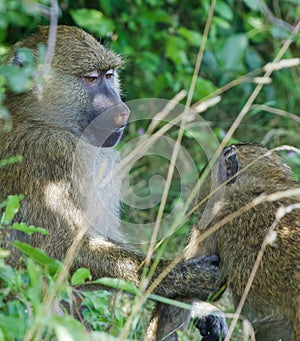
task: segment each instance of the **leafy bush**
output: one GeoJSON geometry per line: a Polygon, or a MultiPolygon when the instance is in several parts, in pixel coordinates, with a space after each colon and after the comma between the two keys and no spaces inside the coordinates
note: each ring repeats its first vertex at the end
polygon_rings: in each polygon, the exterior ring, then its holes
{"type": "MultiPolygon", "coordinates": [[[[171,98],[182,89],[189,90],[199,47],[204,38],[203,31],[211,4],[210,0],[185,2],[177,0],[136,0],[128,1],[60,0],[59,23],[77,25],[92,33],[105,44],[124,56],[125,67],[121,74],[123,82],[123,97],[128,100],[139,98],[171,98]]],[[[200,70],[193,95],[193,103],[219,94],[223,99],[212,108],[203,113],[202,117],[209,122],[217,139],[222,140],[245,103],[257,85],[257,77],[263,76],[263,66],[272,61],[288,37],[294,41],[282,58],[296,58],[299,53],[300,35],[292,36],[291,32],[300,15],[298,0],[267,1],[238,0],[218,0],[216,5],[200,70]]],[[[14,242],[25,260],[23,270],[17,270],[4,262],[9,253],[6,247],[0,248],[0,340],[23,340],[26,335],[36,328],[41,328],[43,339],[106,340],[116,338],[125,324],[135,300],[134,296],[122,295],[115,296],[105,291],[82,294],[84,322],[90,325],[95,332],[88,335],[82,324],[66,312],[60,315],[55,311],[45,309],[44,300],[50,290],[56,286],[60,263],[50,258],[42,252],[25,244],[14,242]]],[[[274,72],[269,84],[265,85],[250,110],[239,125],[229,142],[249,141],[263,143],[271,148],[286,143],[300,148],[299,116],[300,99],[299,82],[299,62],[297,66],[284,68],[274,72]]],[[[25,0],[1,0],[0,5],[0,60],[4,60],[11,44],[33,31],[40,24],[49,24],[50,0],[29,1],[25,0]]],[[[35,76],[35,65],[30,55],[24,50],[25,66],[20,71],[11,66],[2,66],[0,72],[0,103],[4,100],[6,87],[18,93],[30,87],[35,76]]],[[[12,218],[18,209],[21,197],[9,197],[0,207],[5,212],[1,219],[1,240],[13,230],[21,230],[27,233],[45,233],[44,230],[21,223],[11,225],[12,218]]],[[[152,173],[165,175],[168,164],[154,158],[143,158],[131,172],[133,182],[147,183],[152,173]]],[[[73,289],[83,281],[89,281],[87,270],[80,270],[70,280],[64,279],[59,289],[54,292],[54,300],[50,305],[59,307],[60,300],[71,301],[73,289]]],[[[168,255],[174,255],[184,243],[192,219],[182,225],[172,236],[172,243],[161,246],[168,255]]],[[[206,162],[202,150],[193,141],[191,131],[186,130],[182,143],[193,157],[200,171],[206,162]]],[[[158,206],[150,210],[135,211],[124,206],[124,214],[128,220],[142,224],[157,217],[158,206]]],[[[132,339],[140,339],[149,315],[148,306],[134,317],[129,335],[132,339]]],[[[300,156],[291,150],[284,153],[284,157],[294,170],[296,178],[300,181],[300,156]]],[[[148,126],[146,121],[142,127],[132,123],[121,145],[138,136],[148,126]]],[[[175,174],[165,212],[170,212],[178,194],[178,179],[175,174]]],[[[0,118],[9,118],[9,112],[0,104],[0,118]]],[[[17,162],[20,156],[9,160],[0,160],[0,168],[11,162],[17,162]]],[[[176,139],[179,132],[172,130],[169,137],[176,139]]],[[[144,185],[137,194],[144,195],[147,191],[144,185]]],[[[193,336],[180,336],[184,340],[197,338],[193,336]]],[[[40,60],[44,58],[45,50],[41,47],[40,60]]]]}
{"type": "MultiPolygon", "coordinates": [[[[33,336],[48,340],[84,340],[101,339],[114,340],[108,335],[118,335],[131,311],[134,298],[120,294],[112,299],[112,294],[106,291],[86,292],[78,291],[77,287],[86,283],[91,283],[89,269],[78,269],[73,275],[69,282],[66,277],[58,286],[58,279],[63,269],[62,264],[56,260],[50,258],[41,250],[16,240],[13,244],[22,254],[22,270],[17,270],[4,261],[10,253],[10,247],[5,241],[10,233],[14,230],[21,231],[28,234],[37,233],[48,234],[45,229],[28,226],[24,223],[11,223],[19,208],[22,196],[9,196],[5,203],[0,206],[4,211],[1,219],[0,232],[0,241],[2,246],[0,250],[0,340],[31,340],[33,336]],[[70,305],[74,308],[74,299],[79,301],[78,309],[82,310],[81,317],[83,324],[69,314],[62,302],[65,302],[66,308],[70,305]],[[89,326],[96,332],[89,335],[85,329],[84,324],[89,326]]],[[[93,282],[136,294],[139,294],[131,283],[114,279],[103,278],[93,282]]],[[[135,337],[140,338],[142,330],[140,323],[140,316],[136,316],[134,323],[135,328],[131,331],[135,337]]]]}

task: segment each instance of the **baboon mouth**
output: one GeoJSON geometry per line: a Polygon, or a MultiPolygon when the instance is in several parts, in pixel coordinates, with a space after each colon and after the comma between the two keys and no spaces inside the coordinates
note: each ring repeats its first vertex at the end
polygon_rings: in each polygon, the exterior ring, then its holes
{"type": "Polygon", "coordinates": [[[104,142],[102,145],[102,147],[108,148],[106,147],[112,147],[117,144],[120,140],[123,134],[124,128],[125,130],[125,125],[122,126],[114,130],[113,131],[109,136],[104,142]]]}

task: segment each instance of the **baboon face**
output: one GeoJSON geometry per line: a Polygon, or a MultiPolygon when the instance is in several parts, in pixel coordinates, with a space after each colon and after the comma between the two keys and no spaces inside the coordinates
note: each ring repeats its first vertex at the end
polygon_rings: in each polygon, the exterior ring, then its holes
{"type": "Polygon", "coordinates": [[[129,108],[122,102],[116,86],[117,71],[113,68],[106,70],[96,70],[88,73],[78,79],[86,94],[88,99],[80,121],[81,127],[81,133],[84,128],[84,139],[95,145],[105,147],[111,147],[119,141],[123,133],[129,114],[129,108]]]}
{"type": "MultiPolygon", "coordinates": [[[[77,136],[82,137],[88,142],[97,146],[110,147],[116,144],[121,137],[129,115],[129,108],[122,102],[119,92],[119,83],[117,69],[123,62],[118,55],[107,49],[87,33],[75,27],[59,26],[57,30],[54,53],[49,71],[44,75],[44,79],[40,86],[33,86],[33,89],[25,94],[13,95],[14,99],[18,96],[18,101],[24,109],[20,114],[28,118],[45,122],[69,130],[77,136]]],[[[21,68],[23,62],[18,57],[18,48],[29,48],[34,56],[38,55],[37,51],[39,44],[47,44],[49,27],[41,27],[39,31],[16,45],[11,61],[21,68]]],[[[10,101],[8,98],[8,108],[10,101]]]]}

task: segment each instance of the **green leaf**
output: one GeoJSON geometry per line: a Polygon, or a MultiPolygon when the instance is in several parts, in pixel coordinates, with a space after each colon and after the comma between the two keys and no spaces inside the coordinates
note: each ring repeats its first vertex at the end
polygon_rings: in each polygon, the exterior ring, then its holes
{"type": "Polygon", "coordinates": [[[5,314],[1,310],[0,317],[0,329],[5,336],[6,337],[0,340],[23,340],[28,324],[28,313],[26,305],[18,300],[14,299],[9,301],[5,305],[5,314]]]}
{"type": "Polygon", "coordinates": [[[46,229],[35,227],[31,225],[29,226],[25,223],[19,223],[15,222],[11,227],[12,229],[24,232],[30,235],[36,232],[40,233],[44,235],[48,234],[48,232],[46,229]]]}
{"type": "Polygon", "coordinates": [[[102,12],[94,9],[90,9],[82,8],[83,9],[70,10],[70,14],[72,18],[76,23],[79,26],[91,32],[97,33],[101,37],[106,37],[109,32],[113,32],[115,29],[115,25],[113,21],[105,17],[102,12]]]}
{"type": "MultiPolygon", "coordinates": [[[[56,324],[54,328],[56,333],[57,339],[59,341],[69,340],[70,341],[74,341],[79,338],[77,337],[79,336],[77,332],[76,334],[71,328],[68,328],[62,324],[61,325],[57,324],[56,324]]],[[[86,335],[84,335],[83,330],[81,330],[81,334],[82,334],[80,339],[83,340],[89,340],[88,336],[86,335]]],[[[62,322],[65,323],[65,321],[62,322]]],[[[74,326],[71,327],[74,328],[74,326]]]]}
{"type": "Polygon", "coordinates": [[[76,340],[85,341],[97,340],[110,341],[116,341],[120,338],[115,338],[106,333],[99,333],[93,332],[92,334],[87,332],[83,324],[71,316],[67,316],[59,317],[52,315],[51,320],[51,327],[53,327],[58,341],[78,341],[76,340]]]}
{"type": "Polygon", "coordinates": [[[160,58],[154,53],[149,52],[147,51],[143,51],[145,52],[141,52],[141,54],[140,58],[136,58],[137,63],[141,63],[146,70],[150,73],[155,73],[160,64],[160,58]]]}
{"type": "Polygon", "coordinates": [[[2,218],[2,223],[6,225],[10,224],[15,215],[18,211],[20,206],[20,201],[22,200],[23,196],[21,195],[15,195],[13,196],[11,195],[7,197],[5,204],[6,206],[5,211],[2,218]]]}
{"type": "Polygon", "coordinates": [[[7,159],[1,160],[0,161],[0,168],[2,168],[6,166],[7,165],[15,163],[20,162],[23,160],[23,157],[20,155],[16,156],[14,156],[7,159]]]}
{"type": "Polygon", "coordinates": [[[1,74],[5,76],[10,89],[17,93],[19,93],[23,92],[27,90],[31,87],[33,74],[35,70],[32,66],[26,66],[23,68],[21,68],[15,65],[3,65],[0,70],[1,74]]]}
{"type": "Polygon", "coordinates": [[[281,27],[279,27],[274,25],[271,30],[271,33],[274,38],[278,40],[288,39],[290,34],[287,30],[281,27]]]}
{"type": "Polygon", "coordinates": [[[76,285],[84,284],[84,283],[87,279],[91,279],[91,277],[90,270],[86,268],[80,268],[76,270],[71,279],[71,283],[74,287],[76,285]]]}
{"type": "Polygon", "coordinates": [[[0,273],[1,283],[4,283],[5,285],[5,286],[13,288],[15,286],[16,278],[16,274],[17,270],[16,269],[6,265],[0,267],[0,273]]]}
{"type": "Polygon", "coordinates": [[[16,52],[18,59],[22,63],[22,68],[17,65],[5,65],[1,66],[0,72],[6,79],[9,86],[13,91],[18,93],[23,92],[27,90],[31,87],[33,77],[36,70],[35,64],[35,60],[31,50],[26,48],[18,48],[16,52]]]}
{"type": "Polygon", "coordinates": [[[191,310],[192,308],[193,307],[189,304],[183,302],[168,298],[164,297],[155,294],[151,294],[150,293],[149,298],[155,301],[170,305],[181,308],[182,309],[191,310]]]}
{"type": "Polygon", "coordinates": [[[136,295],[140,293],[139,292],[137,288],[130,282],[128,282],[122,279],[110,278],[108,278],[104,277],[91,282],[89,283],[95,284],[99,284],[110,287],[116,289],[125,291],[136,295]]]}
{"type": "Polygon", "coordinates": [[[23,320],[21,321],[20,322],[20,317],[16,315],[8,315],[1,313],[0,314],[0,327],[1,333],[5,335],[5,338],[1,339],[1,341],[4,340],[19,340],[23,339],[25,333],[21,331],[24,330],[25,328],[26,325],[23,320]]]}
{"type": "Polygon", "coordinates": [[[178,29],[178,33],[183,37],[193,46],[199,47],[201,43],[202,39],[202,35],[198,32],[196,31],[190,30],[184,27],[181,27],[178,29]]]}
{"type": "Polygon", "coordinates": [[[16,9],[16,11],[8,11],[8,18],[10,23],[15,26],[22,27],[28,26],[30,22],[30,18],[24,13],[22,13],[16,9]]]}
{"type": "Polygon", "coordinates": [[[48,268],[50,275],[55,275],[62,265],[58,260],[55,260],[51,258],[47,255],[41,250],[37,248],[35,248],[28,244],[18,241],[14,241],[12,244],[20,251],[33,259],[39,264],[48,268]]]}
{"type": "Polygon", "coordinates": [[[231,26],[230,22],[229,22],[226,20],[220,17],[215,16],[213,19],[213,23],[218,27],[221,29],[226,30],[230,30],[231,26]]]}
{"type": "Polygon", "coordinates": [[[261,6],[258,0],[243,0],[243,1],[252,11],[256,12],[260,12],[261,8],[261,6]]]}
{"type": "Polygon", "coordinates": [[[236,70],[240,71],[243,67],[244,64],[242,62],[246,49],[248,46],[248,40],[246,34],[236,34],[229,37],[224,43],[222,48],[218,51],[217,55],[220,65],[223,65],[224,70],[236,70]]]}
{"type": "Polygon", "coordinates": [[[43,286],[42,273],[42,268],[38,265],[30,258],[28,258],[27,261],[27,267],[28,273],[30,280],[29,288],[26,292],[26,296],[28,297],[30,301],[33,305],[35,309],[35,313],[37,313],[41,303],[43,286]]]}
{"type": "Polygon", "coordinates": [[[186,48],[186,42],[181,37],[171,36],[167,39],[166,46],[166,55],[169,59],[173,61],[175,65],[180,64],[187,64],[188,62],[187,56],[185,52],[186,48]]]}
{"type": "Polygon", "coordinates": [[[245,19],[246,23],[247,23],[252,27],[250,28],[255,28],[257,30],[263,30],[264,28],[264,19],[258,16],[254,16],[250,14],[251,15],[247,15],[245,19]]]}
{"type": "Polygon", "coordinates": [[[246,51],[245,60],[246,58],[246,62],[250,69],[253,70],[258,68],[262,66],[263,64],[263,60],[256,50],[252,48],[250,48],[246,51]]]}
{"type": "Polygon", "coordinates": [[[213,83],[209,80],[205,79],[201,77],[198,77],[196,83],[196,87],[194,96],[195,100],[198,100],[207,96],[216,90],[216,88],[213,83]]]}
{"type": "Polygon", "coordinates": [[[232,21],[234,14],[233,16],[233,12],[229,5],[224,1],[217,1],[215,10],[218,15],[223,18],[229,21],[232,21]]]}

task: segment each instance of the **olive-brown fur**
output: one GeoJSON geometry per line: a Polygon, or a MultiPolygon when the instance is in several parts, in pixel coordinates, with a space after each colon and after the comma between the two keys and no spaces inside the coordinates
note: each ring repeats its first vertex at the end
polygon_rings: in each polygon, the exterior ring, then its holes
{"type": "MultiPolygon", "coordinates": [[[[275,228],[276,240],[267,246],[250,290],[242,312],[254,325],[257,340],[300,340],[300,326],[299,322],[300,302],[300,210],[296,209],[282,217],[275,228]]],[[[268,231],[275,219],[277,210],[281,207],[286,207],[300,202],[300,196],[286,198],[270,202],[266,201],[250,210],[245,212],[222,227],[195,248],[203,253],[217,252],[221,259],[221,281],[227,279],[228,287],[232,293],[235,306],[239,303],[258,253],[266,236],[268,231]]],[[[259,145],[237,145],[237,152],[238,162],[242,171],[250,162],[254,162],[249,168],[239,174],[235,183],[228,184],[225,189],[225,195],[221,202],[221,208],[209,226],[246,205],[261,194],[269,194],[299,187],[293,178],[290,170],[279,156],[274,153],[261,157],[269,151],[259,145]]],[[[197,240],[202,233],[201,226],[195,226],[190,240],[197,240]]]]}
{"type": "MultiPolygon", "coordinates": [[[[17,239],[42,249],[50,256],[62,261],[80,230],[86,231],[82,243],[71,268],[71,272],[80,267],[86,267],[90,269],[93,279],[105,276],[120,278],[132,281],[137,287],[140,283],[143,264],[145,257],[142,253],[124,246],[125,240],[120,231],[119,210],[119,192],[120,182],[117,171],[110,180],[97,191],[93,182],[89,183],[89,173],[95,165],[103,171],[103,177],[118,165],[118,153],[112,148],[97,148],[79,139],[94,118],[100,117],[105,110],[115,106],[122,109],[108,117],[111,127],[118,128],[126,123],[129,111],[120,98],[118,77],[116,71],[113,80],[108,70],[117,68],[121,63],[121,58],[103,46],[88,34],[75,27],[58,26],[55,52],[50,69],[40,86],[36,86],[22,94],[8,93],[5,103],[11,114],[11,131],[0,131],[0,160],[21,154],[22,161],[7,165],[0,170],[0,200],[5,200],[8,195],[23,194],[24,198],[14,221],[22,222],[47,229],[49,234],[45,236],[38,233],[30,235],[12,230],[5,242],[11,250],[11,255],[7,260],[14,266],[21,266],[20,254],[9,242],[17,239]],[[100,77],[102,85],[106,92],[102,94],[100,90],[100,77]],[[80,161],[74,167],[74,155],[80,161]],[[93,79],[95,71],[99,76],[93,79]]],[[[174,267],[154,291],[158,294],[173,297],[177,295],[199,296],[203,300],[215,289],[218,270],[209,257],[181,263],[174,267]]],[[[49,28],[41,27],[39,31],[18,44],[12,49],[10,61],[16,65],[20,64],[16,52],[19,47],[31,48],[33,56],[37,56],[37,44],[47,43],[49,28]]],[[[160,260],[153,277],[157,277],[171,262],[167,260],[160,260]]],[[[91,181],[96,177],[91,174],[91,181]]]]}
{"type": "MultiPolygon", "coordinates": [[[[294,196],[272,201],[265,201],[249,210],[243,212],[237,217],[232,219],[209,236],[203,240],[202,235],[211,227],[232,213],[236,212],[262,194],[270,194],[300,187],[294,180],[289,168],[276,153],[272,153],[262,146],[251,144],[242,144],[232,147],[237,149],[237,161],[239,165],[240,172],[226,183],[224,196],[215,194],[213,203],[201,206],[198,211],[198,215],[205,218],[193,227],[188,244],[185,249],[185,257],[189,258],[202,254],[217,253],[220,257],[220,282],[227,281],[227,286],[232,293],[235,307],[237,307],[245,288],[259,251],[280,207],[286,207],[300,202],[300,196],[294,196]]],[[[257,341],[300,341],[300,211],[298,207],[285,215],[275,226],[276,238],[267,245],[242,311],[243,315],[253,324],[257,341]]],[[[221,156],[216,166],[215,186],[211,186],[210,179],[205,183],[200,192],[199,202],[209,194],[212,188],[216,188],[235,174],[229,175],[231,170],[227,168],[221,156]]],[[[168,314],[175,314],[171,311],[156,306],[156,311],[160,311],[171,320],[168,314]]],[[[177,325],[184,322],[186,314],[182,312],[182,318],[178,317],[180,313],[177,309],[176,314],[177,325]]],[[[159,321],[158,314],[152,318],[159,321]]],[[[156,328],[167,329],[165,325],[156,328]]]]}

